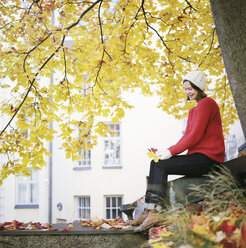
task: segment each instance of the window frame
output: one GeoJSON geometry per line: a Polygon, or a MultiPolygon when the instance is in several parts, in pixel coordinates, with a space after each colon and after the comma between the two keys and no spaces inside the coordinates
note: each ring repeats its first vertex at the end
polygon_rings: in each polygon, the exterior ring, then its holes
{"type": "Polygon", "coordinates": [[[31,168],[30,170],[31,174],[32,175],[27,177],[23,176],[16,177],[16,187],[15,185],[16,191],[16,203],[15,208],[39,208],[39,175],[38,171],[31,168]],[[23,202],[19,194],[19,189],[20,185],[25,185],[26,187],[24,194],[25,194],[25,199],[23,202]],[[33,198],[36,199],[36,201],[30,201],[30,200],[32,197],[32,190],[34,190],[33,195],[34,194],[36,194],[36,197],[33,198]],[[36,173],[35,177],[33,179],[33,173],[36,173]],[[32,185],[36,186],[36,193],[35,190],[32,185]]]}
{"type": "Polygon", "coordinates": [[[83,150],[79,151],[79,156],[80,155],[82,155],[81,159],[77,161],[76,166],[75,164],[74,170],[86,170],[91,169],[91,161],[92,163],[91,156],[91,150],[89,149],[86,151],[83,150]],[[82,152],[86,154],[89,154],[89,158],[87,158],[87,155],[85,159],[83,156],[83,154],[80,154],[82,152]],[[82,163],[85,162],[85,164],[81,165],[78,163],[82,163]]]}
{"type": "Polygon", "coordinates": [[[125,214],[121,211],[120,207],[123,205],[123,195],[105,195],[104,198],[104,215],[106,220],[113,220],[118,217],[123,218],[123,214],[125,214]],[[116,197],[116,206],[114,207],[112,203],[114,197],[115,199],[116,197]],[[110,205],[111,206],[107,207],[107,198],[111,199],[110,200],[110,205]],[[106,218],[109,216],[107,216],[107,212],[108,208],[110,211],[110,218],[106,218]],[[116,214],[114,219],[113,212],[114,208],[116,210],[116,214]],[[119,205],[118,199],[120,198],[121,200],[121,205],[119,205]]]}
{"type": "MultiPolygon", "coordinates": [[[[122,168],[122,137],[121,132],[122,126],[121,128],[121,123],[105,123],[105,124],[110,126],[111,125],[118,125],[119,127],[119,135],[117,135],[113,136],[109,135],[103,138],[103,168],[122,168]],[[105,162],[105,146],[106,146],[105,142],[108,141],[116,141],[117,143],[117,139],[119,142],[119,163],[115,164],[110,163],[110,164],[107,165],[105,162]]],[[[109,130],[112,131],[116,131],[114,130],[109,130]]],[[[115,151],[114,151],[115,153],[117,152],[115,151]]]]}
{"type": "MultiPolygon", "coordinates": [[[[86,170],[91,169],[92,162],[91,149],[87,149],[85,152],[85,150],[81,150],[79,151],[79,155],[82,155],[81,159],[80,159],[75,163],[74,170],[86,170]],[[85,164],[81,165],[79,165],[80,161],[81,163],[85,162],[85,164]],[[89,159],[87,156],[89,153],[89,159]],[[86,158],[82,157],[86,155],[86,158]],[[87,162],[88,160],[89,162],[89,163],[87,162]]],[[[78,136],[79,134],[79,127],[77,130],[78,136]]],[[[86,141],[87,143],[88,145],[90,142],[90,140],[86,141]]]]}
{"type": "MultiPolygon", "coordinates": [[[[91,217],[91,197],[88,195],[78,195],[80,196],[76,196],[76,205],[77,203],[76,207],[77,217],[79,220],[89,220],[91,217]],[[82,218],[82,216],[80,216],[80,209],[82,214],[82,210],[89,210],[89,218],[82,218]],[[84,197],[84,199],[89,199],[89,207],[85,206],[80,206],[80,199],[81,201],[84,197]]],[[[85,217],[87,214],[86,212],[85,217]]]]}

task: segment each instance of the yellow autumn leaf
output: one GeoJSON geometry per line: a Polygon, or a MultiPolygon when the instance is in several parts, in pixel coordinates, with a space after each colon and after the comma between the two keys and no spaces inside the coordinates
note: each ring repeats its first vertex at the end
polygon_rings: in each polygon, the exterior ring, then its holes
{"type": "Polygon", "coordinates": [[[149,246],[150,244],[152,248],[170,248],[170,246],[169,246],[164,243],[162,238],[157,238],[159,239],[150,239],[148,242],[149,246]]]}
{"type": "Polygon", "coordinates": [[[156,164],[159,160],[159,159],[155,153],[151,151],[150,151],[148,152],[147,153],[148,157],[154,160],[155,163],[156,161],[156,164]]]}
{"type": "Polygon", "coordinates": [[[169,231],[163,231],[165,232],[161,232],[159,235],[164,238],[169,237],[174,235],[175,234],[169,231]]]}
{"type": "Polygon", "coordinates": [[[200,225],[196,223],[190,228],[194,233],[196,233],[202,235],[208,234],[210,230],[209,231],[209,226],[205,224],[200,225]]]}

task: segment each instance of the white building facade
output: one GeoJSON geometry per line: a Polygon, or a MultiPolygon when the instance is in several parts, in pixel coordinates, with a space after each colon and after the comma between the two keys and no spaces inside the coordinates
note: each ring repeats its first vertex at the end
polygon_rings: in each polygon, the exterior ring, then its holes
{"type": "MultiPolygon", "coordinates": [[[[135,108],[126,112],[125,118],[119,123],[113,123],[107,122],[112,130],[118,133],[113,137],[99,137],[97,146],[92,150],[85,153],[81,151],[81,153],[87,157],[75,163],[66,158],[63,150],[59,149],[61,142],[57,137],[50,145],[52,156],[47,158],[47,166],[39,171],[33,171],[32,177],[16,177],[12,175],[6,179],[0,189],[0,222],[16,220],[26,222],[33,221],[57,223],[62,222],[70,223],[76,220],[85,219],[89,219],[95,217],[107,219],[113,219],[118,216],[122,216],[120,209],[121,205],[133,202],[141,197],[145,194],[146,186],[146,176],[148,175],[150,159],[147,156],[147,149],[153,147],[167,147],[175,143],[182,136],[183,123],[167,115],[157,108],[158,99],[154,97],[144,97],[136,93],[128,96],[130,102],[135,108]]],[[[245,141],[243,137],[240,124],[236,123],[232,129],[233,134],[238,138],[238,147],[245,141]]]]}
{"type": "MultiPolygon", "coordinates": [[[[81,150],[81,154],[87,157],[75,163],[65,157],[63,150],[59,149],[61,142],[59,138],[54,139],[49,149],[53,156],[47,158],[47,166],[39,171],[33,171],[31,177],[16,177],[12,175],[6,179],[0,189],[0,222],[16,220],[26,222],[30,221],[49,222],[70,222],[81,219],[87,219],[95,217],[109,219],[113,219],[123,214],[120,211],[120,205],[133,202],[141,197],[145,194],[146,186],[146,177],[148,174],[150,160],[147,155],[148,148],[155,147],[169,146],[177,141],[182,134],[182,121],[178,121],[167,115],[157,108],[158,99],[154,97],[144,97],[139,93],[127,95],[129,101],[135,108],[126,112],[124,119],[119,123],[114,123],[106,122],[117,135],[112,137],[99,137],[97,146],[92,150],[85,153],[81,150]]],[[[52,128],[57,129],[54,123],[52,128]]]]}

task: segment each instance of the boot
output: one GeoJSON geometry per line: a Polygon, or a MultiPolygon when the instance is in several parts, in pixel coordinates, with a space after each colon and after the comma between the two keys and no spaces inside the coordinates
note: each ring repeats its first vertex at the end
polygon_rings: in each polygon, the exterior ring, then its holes
{"type": "Polygon", "coordinates": [[[145,219],[141,225],[134,229],[135,232],[140,232],[149,228],[155,225],[160,224],[164,220],[162,216],[158,211],[154,210],[150,210],[148,215],[145,219]]]}
{"type": "Polygon", "coordinates": [[[148,215],[148,210],[146,209],[144,209],[144,211],[140,216],[139,215],[137,219],[133,220],[129,220],[127,223],[130,225],[138,225],[142,224],[145,219],[148,215]]]}

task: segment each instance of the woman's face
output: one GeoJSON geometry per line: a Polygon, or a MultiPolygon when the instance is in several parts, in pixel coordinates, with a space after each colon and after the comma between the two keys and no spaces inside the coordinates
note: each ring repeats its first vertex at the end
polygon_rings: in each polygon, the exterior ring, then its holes
{"type": "Polygon", "coordinates": [[[190,100],[195,100],[197,99],[198,91],[194,89],[191,85],[189,81],[185,81],[183,84],[185,92],[187,96],[190,100]]]}

